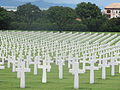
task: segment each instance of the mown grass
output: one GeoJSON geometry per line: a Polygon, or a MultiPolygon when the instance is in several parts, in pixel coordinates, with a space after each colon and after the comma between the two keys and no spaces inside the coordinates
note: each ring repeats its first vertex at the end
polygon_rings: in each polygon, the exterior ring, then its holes
{"type": "MultiPolygon", "coordinates": [[[[72,74],[68,72],[67,63],[64,67],[64,78],[62,80],[58,79],[58,68],[54,63],[52,66],[51,72],[47,73],[48,82],[45,84],[43,84],[41,83],[42,71],[41,69],[38,69],[38,75],[33,75],[33,66],[31,66],[31,72],[27,73],[26,74],[26,88],[24,89],[19,88],[19,84],[20,82],[18,78],[17,80],[16,73],[17,72],[11,72],[11,68],[9,69],[7,68],[3,70],[0,70],[0,90],[76,90],[73,87],[73,78],[72,74]]],[[[89,84],[89,71],[85,72],[87,73],[81,74],[80,75],[80,89],[77,90],[120,90],[120,74],[118,72],[118,67],[116,67],[116,74],[115,76],[111,76],[110,73],[110,68],[107,68],[107,78],[106,80],[102,80],[101,77],[101,70],[95,71],[95,84],[89,84]]]]}

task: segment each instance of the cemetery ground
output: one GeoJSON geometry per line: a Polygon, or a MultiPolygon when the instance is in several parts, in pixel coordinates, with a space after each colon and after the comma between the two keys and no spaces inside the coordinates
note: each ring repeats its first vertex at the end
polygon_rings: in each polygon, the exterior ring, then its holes
{"type": "MultiPolygon", "coordinates": [[[[10,72],[12,71],[11,67],[10,69],[7,68],[3,70],[0,70],[0,90],[76,90],[73,87],[74,82],[73,81],[73,75],[70,73],[68,71],[67,65],[64,66],[64,70],[63,79],[60,80],[58,77],[58,66],[54,64],[52,64],[51,72],[48,72],[47,75],[48,82],[44,84],[41,82],[42,76],[42,70],[40,69],[38,69],[38,75],[33,75],[33,66],[31,66],[31,72],[27,72],[26,75],[26,88],[23,89],[19,88],[20,82],[19,83],[19,79],[16,78],[16,74],[18,73],[14,72],[10,72]]],[[[89,69],[86,73],[82,74],[79,75],[80,85],[80,89],[77,90],[120,90],[120,74],[118,73],[118,69],[117,65],[115,70],[116,74],[115,76],[111,76],[110,72],[111,68],[107,68],[107,76],[106,80],[102,80],[101,77],[101,69],[96,71],[95,72],[95,84],[89,84],[89,69]]]]}
{"type": "Polygon", "coordinates": [[[78,88],[78,90],[120,90],[120,37],[120,33],[114,32],[109,33],[107,32],[79,32],[67,32],[69,33],[64,32],[60,33],[58,32],[54,32],[54,33],[49,31],[43,32],[32,32],[14,31],[12,32],[8,31],[2,32],[1,30],[0,35],[0,46],[0,82],[0,90],[77,90],[73,88],[78,88]],[[63,68],[63,79],[62,76],[62,66],[63,68]],[[38,74],[36,74],[37,69],[38,70],[38,74]],[[25,72],[25,77],[24,75],[25,72]],[[94,76],[95,73],[95,78],[94,76]],[[78,79],[79,76],[79,81],[78,79]]]}

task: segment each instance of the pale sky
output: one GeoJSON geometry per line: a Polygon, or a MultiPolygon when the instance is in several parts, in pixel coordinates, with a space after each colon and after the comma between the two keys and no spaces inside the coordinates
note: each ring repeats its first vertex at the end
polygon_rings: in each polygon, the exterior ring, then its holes
{"type": "Polygon", "coordinates": [[[96,0],[43,0],[45,1],[55,3],[63,3],[72,4],[76,4],[80,2],[87,1],[95,2],[94,1],[96,0]]]}
{"type": "Polygon", "coordinates": [[[77,4],[81,2],[91,2],[96,4],[101,7],[103,7],[112,3],[120,3],[120,0],[45,0],[43,1],[54,3],[60,3],[73,4],[77,4]]]}
{"type": "MultiPolygon", "coordinates": [[[[102,4],[110,2],[112,3],[115,2],[120,2],[120,0],[42,0],[44,1],[52,3],[61,3],[72,4],[76,4],[82,2],[87,2],[100,3],[102,4]]],[[[42,1],[40,0],[17,0],[20,1],[28,2],[37,1],[42,1]]]]}
{"type": "MultiPolygon", "coordinates": [[[[82,2],[89,2],[94,3],[102,9],[106,6],[112,3],[120,3],[120,0],[17,0],[15,1],[29,2],[40,1],[44,1],[48,3],[59,4],[68,4],[75,5],[82,2]]],[[[7,0],[9,1],[11,0],[7,0]]]]}
{"type": "Polygon", "coordinates": [[[41,0],[17,0],[19,1],[26,2],[30,2],[39,1],[41,0]]]}

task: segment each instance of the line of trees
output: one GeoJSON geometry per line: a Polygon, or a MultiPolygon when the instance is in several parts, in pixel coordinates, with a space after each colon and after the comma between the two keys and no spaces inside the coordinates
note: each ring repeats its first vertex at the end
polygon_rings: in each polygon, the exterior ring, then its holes
{"type": "Polygon", "coordinates": [[[88,3],[84,2],[83,2],[79,4],[78,4],[75,9],[73,9],[69,7],[57,6],[51,7],[47,10],[40,10],[37,6],[30,4],[32,3],[27,3],[23,5],[17,7],[17,11],[16,12],[10,11],[9,12],[4,9],[5,8],[0,7],[0,30],[44,30],[61,31],[90,31],[101,32],[99,31],[106,32],[119,32],[120,30],[120,18],[117,18],[109,19],[104,15],[102,15],[101,9],[96,5],[89,2],[88,3]]]}

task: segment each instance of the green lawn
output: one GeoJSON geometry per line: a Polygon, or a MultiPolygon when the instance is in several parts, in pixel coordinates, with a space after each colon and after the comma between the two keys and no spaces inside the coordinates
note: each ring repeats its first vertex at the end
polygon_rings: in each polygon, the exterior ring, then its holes
{"type": "MultiPolygon", "coordinates": [[[[73,88],[73,78],[72,74],[68,72],[67,63],[64,67],[64,79],[60,80],[58,78],[58,69],[56,65],[54,63],[52,66],[51,72],[48,73],[48,82],[46,84],[42,84],[41,81],[42,71],[40,68],[38,71],[38,75],[33,75],[33,69],[32,67],[34,66],[31,66],[32,69],[30,73],[26,73],[26,88],[24,89],[20,89],[19,86],[19,79],[17,79],[16,75],[17,74],[10,71],[12,70],[7,68],[3,70],[0,70],[0,90],[76,90],[74,89],[73,88]]],[[[120,74],[118,72],[118,67],[116,67],[116,74],[115,76],[111,76],[110,73],[110,68],[107,69],[107,78],[106,80],[102,80],[101,77],[101,70],[96,71],[95,74],[95,84],[90,85],[89,82],[89,71],[88,71],[84,74],[80,74],[80,89],[77,90],[120,90],[120,74]]]]}

